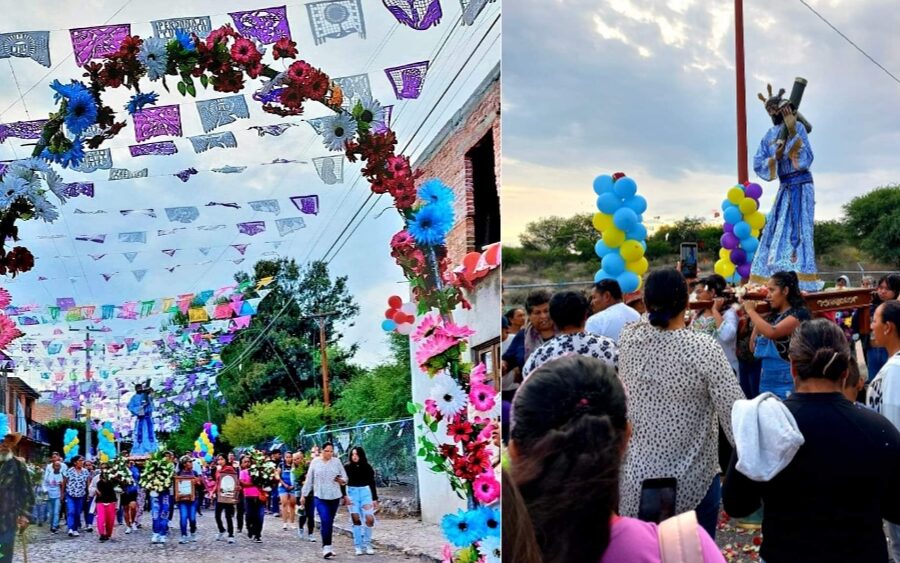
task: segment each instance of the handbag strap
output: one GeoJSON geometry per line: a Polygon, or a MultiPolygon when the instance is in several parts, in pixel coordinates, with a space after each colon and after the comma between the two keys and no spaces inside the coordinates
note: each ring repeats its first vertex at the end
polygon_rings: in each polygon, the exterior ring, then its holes
{"type": "Polygon", "coordinates": [[[660,523],[658,527],[658,534],[661,563],[700,563],[704,560],[698,532],[698,525],[695,512],[689,511],[670,518],[660,523]]]}

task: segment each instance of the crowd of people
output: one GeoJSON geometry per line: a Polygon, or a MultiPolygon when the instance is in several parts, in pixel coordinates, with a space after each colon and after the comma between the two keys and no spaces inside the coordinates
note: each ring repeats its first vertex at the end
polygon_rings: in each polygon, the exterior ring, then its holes
{"type": "MultiPolygon", "coordinates": [[[[615,279],[595,283],[589,296],[577,291],[532,291],[522,307],[505,313],[502,358],[505,439],[509,461],[504,479],[504,559],[525,562],[589,562],[725,561],[715,542],[721,508],[731,517],[762,522],[761,559],[769,563],[807,561],[900,562],[900,275],[887,275],[869,287],[876,291],[869,330],[863,330],[860,311],[837,314],[812,314],[794,272],[776,272],[758,292],[738,297],[719,275],[687,281],[677,269],[662,269],[647,275],[641,295],[623,295],[615,279]],[[860,371],[854,351],[859,341],[867,369],[860,371]]],[[[845,277],[836,289],[850,288],[845,277]]]]}
{"type": "MultiPolygon", "coordinates": [[[[251,542],[261,543],[266,516],[280,518],[282,530],[295,530],[300,541],[317,543],[315,528],[318,513],[323,558],[334,558],[333,526],[340,507],[345,506],[352,522],[355,555],[374,554],[372,537],[379,505],[374,470],[362,447],[351,447],[345,464],[336,456],[332,442],[311,448],[308,454],[301,450],[263,452],[265,464],[271,471],[262,484],[250,465],[260,461],[238,453],[218,454],[210,464],[188,452],[177,459],[173,452],[165,452],[166,463],[172,463],[176,478],[167,492],[146,491],[141,485],[144,460],[129,458],[127,483],[112,471],[109,462],[95,464],[81,456],[75,456],[67,463],[54,451],[45,466],[28,465],[24,472],[31,480],[0,492],[0,504],[28,508],[11,527],[19,530],[30,524],[49,528],[49,533],[58,534],[63,528],[72,539],[96,531],[99,543],[109,541],[119,528],[125,534],[140,533],[144,514],[150,513],[153,544],[167,544],[172,521],[178,517],[181,544],[197,542],[199,530],[197,517],[205,510],[213,509],[214,523],[207,528],[216,540],[233,544],[243,532],[251,542]],[[185,496],[182,482],[188,482],[195,490],[185,496]]],[[[0,448],[0,464],[8,458],[20,463],[12,454],[12,448],[0,448]]]]}

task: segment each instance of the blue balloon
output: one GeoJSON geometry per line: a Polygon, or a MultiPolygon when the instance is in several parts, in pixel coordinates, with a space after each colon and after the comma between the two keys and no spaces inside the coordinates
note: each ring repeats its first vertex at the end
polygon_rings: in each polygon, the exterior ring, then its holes
{"type": "Polygon", "coordinates": [[[613,193],[614,179],[609,175],[601,175],[596,177],[593,183],[593,188],[595,192],[598,196],[607,193],[613,193]]]}
{"type": "Polygon", "coordinates": [[[626,262],[619,253],[616,252],[607,254],[602,260],[602,269],[607,273],[614,277],[619,276],[625,269],[626,262]]]}
{"type": "Polygon", "coordinates": [[[743,249],[749,254],[755,252],[759,245],[759,240],[755,237],[750,236],[745,238],[741,239],[740,244],[743,249]]]}
{"type": "Polygon", "coordinates": [[[597,207],[601,212],[612,215],[621,207],[621,200],[613,193],[605,193],[597,198],[597,207]]]}
{"type": "Polygon", "coordinates": [[[636,214],[641,214],[646,211],[647,207],[647,202],[644,196],[636,195],[624,201],[624,206],[629,208],[633,210],[636,214]]]}
{"type": "Polygon", "coordinates": [[[388,332],[392,331],[396,329],[396,322],[390,319],[385,319],[384,321],[383,319],[381,326],[384,331],[388,332]]]}
{"type": "Polygon", "coordinates": [[[595,246],[595,252],[599,258],[603,259],[602,258],[611,252],[615,251],[615,249],[609,248],[603,240],[598,240],[595,246]]]}
{"type": "Polygon", "coordinates": [[[637,290],[640,282],[640,277],[635,273],[630,271],[626,271],[617,276],[617,278],[620,288],[623,293],[629,293],[637,290]]]}
{"type": "Polygon", "coordinates": [[[637,189],[636,181],[628,177],[622,177],[615,182],[614,187],[615,194],[620,198],[624,200],[627,200],[635,196],[637,189]]]}
{"type": "Polygon", "coordinates": [[[730,200],[726,199],[722,202],[721,208],[723,212],[724,212],[733,207],[737,207],[736,205],[730,202],[730,200]]]}
{"type": "Polygon", "coordinates": [[[637,223],[637,214],[631,209],[627,207],[622,207],[615,212],[613,216],[613,221],[616,227],[625,232],[631,230],[637,223]]]}
{"type": "Polygon", "coordinates": [[[725,210],[723,214],[724,218],[726,222],[732,224],[736,224],[742,221],[743,216],[739,208],[734,206],[725,210]]]}
{"type": "Polygon", "coordinates": [[[647,250],[647,245],[646,240],[641,240],[639,241],[643,248],[646,253],[647,250]]]}
{"type": "Polygon", "coordinates": [[[645,226],[639,223],[637,223],[633,228],[626,232],[626,239],[631,240],[644,241],[647,237],[647,230],[645,226]]]}
{"type": "Polygon", "coordinates": [[[643,222],[643,218],[642,213],[638,213],[637,216],[637,221],[638,223],[642,223],[643,222]]]}
{"type": "Polygon", "coordinates": [[[594,282],[597,283],[605,279],[615,279],[615,277],[608,274],[604,270],[600,269],[595,274],[594,278],[594,282]]]}
{"type": "Polygon", "coordinates": [[[737,238],[742,240],[750,237],[752,229],[749,224],[744,221],[740,221],[735,223],[733,231],[734,234],[737,238]]]}

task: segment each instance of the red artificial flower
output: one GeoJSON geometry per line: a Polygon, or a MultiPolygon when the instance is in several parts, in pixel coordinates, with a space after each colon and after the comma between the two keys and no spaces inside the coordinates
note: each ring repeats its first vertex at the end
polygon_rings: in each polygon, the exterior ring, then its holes
{"type": "Polygon", "coordinates": [[[387,159],[387,170],[396,178],[405,178],[411,174],[411,169],[408,157],[401,155],[399,156],[392,156],[387,159]]]}
{"type": "Polygon", "coordinates": [[[126,71],[123,65],[118,60],[108,60],[104,65],[103,69],[100,73],[99,77],[102,85],[111,88],[119,88],[123,83],[126,76],[126,71]]]}
{"type": "Polygon", "coordinates": [[[455,445],[445,444],[440,445],[440,452],[442,456],[451,461],[454,461],[459,455],[458,451],[455,445]]]}
{"type": "Polygon", "coordinates": [[[301,60],[293,63],[289,66],[286,79],[299,85],[303,83],[307,76],[314,71],[313,67],[306,62],[301,60]]]}
{"type": "Polygon", "coordinates": [[[228,37],[235,37],[239,35],[236,32],[230,25],[227,24],[213,31],[206,37],[206,46],[211,49],[214,47],[217,42],[227,40],[228,37]]]}
{"type": "Polygon", "coordinates": [[[232,46],[230,51],[232,59],[238,64],[251,66],[258,63],[261,59],[261,55],[252,41],[243,37],[239,37],[232,46]]]}
{"type": "Polygon", "coordinates": [[[305,83],[307,94],[310,99],[318,100],[322,100],[328,92],[330,82],[327,76],[320,71],[315,70],[308,78],[305,83]]]}
{"type": "Polygon", "coordinates": [[[473,432],[473,427],[471,423],[467,422],[461,422],[457,420],[447,426],[447,432],[449,436],[453,437],[455,443],[461,441],[464,443],[469,441],[473,432]]]}
{"type": "Polygon", "coordinates": [[[213,82],[214,86],[214,90],[221,92],[230,92],[237,93],[241,91],[243,87],[243,76],[241,72],[230,70],[214,77],[213,82]]]}
{"type": "Polygon", "coordinates": [[[296,48],[297,43],[286,37],[282,37],[277,41],[273,47],[273,57],[276,61],[280,58],[294,58],[298,55],[298,51],[296,48]]]}
{"type": "Polygon", "coordinates": [[[83,75],[84,77],[89,78],[92,83],[100,87],[100,74],[103,68],[103,65],[95,61],[91,61],[84,66],[84,70],[86,71],[83,75]]]}
{"type": "Polygon", "coordinates": [[[139,36],[133,36],[129,35],[124,39],[117,52],[116,56],[124,58],[135,58],[139,52],[142,45],[143,41],[139,36]]]}
{"type": "Polygon", "coordinates": [[[249,77],[255,79],[259,77],[263,73],[264,67],[260,62],[256,62],[256,63],[250,66],[246,67],[246,71],[249,77]]]}
{"type": "Polygon", "coordinates": [[[281,91],[279,98],[281,104],[288,108],[295,109],[302,108],[302,105],[305,99],[300,88],[293,85],[281,91]]]}
{"type": "Polygon", "coordinates": [[[283,117],[292,116],[297,116],[303,114],[303,108],[294,109],[290,109],[275,105],[271,104],[266,104],[261,108],[266,112],[272,114],[278,115],[283,117]]]}

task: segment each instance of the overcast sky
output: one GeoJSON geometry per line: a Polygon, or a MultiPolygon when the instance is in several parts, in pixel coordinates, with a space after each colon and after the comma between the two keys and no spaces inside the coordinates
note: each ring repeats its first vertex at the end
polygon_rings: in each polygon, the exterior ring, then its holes
{"type": "MultiPolygon", "coordinates": [[[[543,216],[596,211],[591,182],[597,174],[623,171],[633,177],[650,204],[644,218],[676,219],[687,215],[711,217],[736,178],[736,149],[733,2],[722,0],[608,0],[518,0],[505,4],[504,50],[503,240],[515,244],[526,223],[543,216]]],[[[757,97],[768,81],[790,92],[795,75],[809,79],[801,110],[815,128],[809,138],[816,158],[812,167],[817,191],[816,218],[835,218],[846,201],[871,189],[900,179],[897,151],[900,146],[900,85],[871,63],[798,1],[745,3],[745,29],[749,160],[771,122],[757,97]]],[[[900,13],[892,0],[811,0],[812,6],[893,73],[900,76],[900,46],[895,39],[900,13]]],[[[778,184],[764,182],[763,211],[771,206],[778,184]]]]}
{"type": "MultiPolygon", "coordinates": [[[[106,147],[112,148],[114,167],[136,170],[147,167],[151,178],[109,182],[107,170],[91,174],[63,171],[65,181],[94,181],[96,197],[72,199],[62,210],[63,218],[52,224],[21,222],[22,241],[38,256],[35,270],[2,284],[12,292],[15,304],[54,304],[57,297],[72,297],[80,304],[115,304],[219,288],[232,282],[235,271],[252,271],[253,264],[267,253],[296,258],[301,263],[322,258],[369,194],[368,185],[359,179],[359,165],[345,164],[343,184],[326,186],[316,174],[311,159],[331,154],[309,126],[296,118],[280,118],[265,113],[250,97],[255,87],[245,89],[251,117],[217,129],[235,132],[239,147],[195,154],[186,138],[176,140],[178,155],[131,158],[127,146],[136,144],[132,123],[106,147]],[[282,209],[277,218],[303,216],[308,228],[282,238],[278,235],[272,214],[253,212],[245,203],[260,199],[278,199],[282,209]],[[319,216],[302,215],[290,205],[288,197],[313,194],[320,196],[319,216]],[[187,226],[168,221],[164,207],[197,206],[200,218],[187,226]],[[247,127],[289,121],[298,124],[279,137],[260,137],[247,127]],[[236,222],[266,220],[267,231],[252,237],[237,232],[236,222]],[[148,231],[148,244],[125,244],[117,241],[117,232],[148,231]],[[209,170],[227,165],[248,166],[243,174],[216,174],[209,170]],[[132,214],[124,218],[118,210],[155,208],[158,218],[132,214]],[[106,244],[73,241],[77,235],[107,234],[106,244]],[[184,184],[171,174],[193,166],[200,172],[184,184]],[[241,204],[241,210],[204,206],[211,201],[241,204]],[[302,160],[302,164],[260,165],[277,158],[302,160]],[[189,227],[173,235],[158,237],[156,230],[189,227]],[[196,226],[226,224],[223,230],[199,231],[196,226]],[[251,243],[243,257],[229,245],[251,243]],[[143,282],[137,282],[131,270],[148,269],[143,282]],[[75,210],[106,210],[106,214],[75,214],[75,210]],[[140,251],[132,264],[121,253],[140,251]],[[65,235],[60,239],[39,240],[40,235],[65,235]],[[172,258],[161,251],[165,249],[179,249],[172,258]],[[284,240],[279,249],[266,242],[284,240]],[[199,247],[213,247],[206,257],[199,247]],[[88,254],[107,255],[95,261],[88,254]],[[170,274],[165,267],[182,266],[170,274]],[[102,273],[116,274],[105,282],[102,273]]],[[[488,6],[473,27],[459,26],[460,2],[443,1],[444,17],[439,25],[423,32],[400,26],[380,2],[363,1],[367,37],[363,39],[355,35],[314,45],[304,2],[287,5],[293,38],[299,43],[300,56],[334,77],[368,73],[374,96],[385,104],[394,104],[394,127],[402,150],[415,159],[500,59],[499,26],[495,27],[476,54],[466,61],[499,12],[499,2],[488,6]],[[425,60],[432,63],[421,99],[398,102],[382,69],[425,60]]],[[[189,3],[104,0],[29,2],[27,11],[20,1],[0,0],[0,32],[50,30],[52,70],[27,59],[0,60],[0,123],[42,118],[54,109],[50,81],[80,78],[67,28],[130,22],[134,35],[151,36],[151,20],[212,14],[213,28],[232,21],[227,12],[265,7],[270,4],[231,0],[196,0],[189,3]]],[[[380,325],[389,294],[408,295],[401,271],[389,256],[389,239],[402,225],[397,214],[387,209],[391,202],[383,197],[331,263],[332,275],[349,275],[349,285],[362,309],[355,327],[346,330],[348,341],[362,344],[356,360],[369,366],[389,355],[380,325]]],[[[156,83],[161,105],[180,103],[185,137],[203,133],[194,100],[167,93],[156,83]]],[[[25,156],[31,150],[20,146],[28,141],[10,139],[0,147],[0,161],[25,156]]],[[[309,103],[304,117],[325,116],[328,111],[309,103]]],[[[108,98],[118,111],[128,98],[118,92],[108,98]]],[[[198,100],[229,95],[198,88],[198,100]]],[[[135,322],[129,330],[140,330],[151,322],[135,322]]]]}

